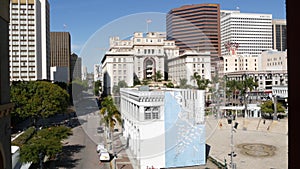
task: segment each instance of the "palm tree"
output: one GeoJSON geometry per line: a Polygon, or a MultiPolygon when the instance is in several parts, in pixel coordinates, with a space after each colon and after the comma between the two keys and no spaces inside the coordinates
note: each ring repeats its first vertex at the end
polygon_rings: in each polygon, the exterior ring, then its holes
{"type": "Polygon", "coordinates": [[[105,123],[106,126],[109,130],[110,134],[109,134],[112,141],[113,143],[113,138],[112,134],[114,130],[116,123],[122,124],[121,115],[114,103],[113,100],[114,99],[110,96],[106,96],[101,103],[102,108],[100,110],[100,114],[101,114],[103,118],[102,119],[105,123]]]}
{"type": "Polygon", "coordinates": [[[162,75],[161,71],[157,71],[153,76],[154,81],[156,82],[161,81],[162,75]]]}
{"type": "Polygon", "coordinates": [[[200,76],[202,75],[199,75],[196,71],[193,76],[190,78],[196,81],[198,88],[198,89],[203,90],[204,90],[209,86],[207,85],[211,82],[207,79],[205,79],[200,76]]]}
{"type": "Polygon", "coordinates": [[[238,97],[237,94],[241,89],[242,87],[242,83],[238,81],[234,80],[230,80],[226,82],[226,86],[229,90],[227,91],[232,94],[232,98],[235,99],[235,103],[238,97]]]}
{"type": "Polygon", "coordinates": [[[245,73],[242,77],[243,78],[242,82],[241,95],[242,95],[244,99],[245,109],[244,113],[248,112],[247,111],[247,106],[246,95],[249,90],[250,92],[254,89],[258,87],[258,85],[257,81],[254,80],[253,77],[249,77],[249,79],[245,73]]]}

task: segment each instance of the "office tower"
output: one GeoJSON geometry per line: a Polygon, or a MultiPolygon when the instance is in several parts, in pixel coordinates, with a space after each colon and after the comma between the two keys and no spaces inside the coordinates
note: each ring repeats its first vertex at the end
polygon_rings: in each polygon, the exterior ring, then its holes
{"type": "Polygon", "coordinates": [[[220,40],[220,8],[219,4],[197,4],[193,5],[187,5],[177,8],[172,9],[168,12],[166,20],[167,28],[167,40],[175,40],[175,44],[180,48],[180,53],[182,53],[186,50],[192,50],[200,52],[207,52],[207,51],[211,53],[211,62],[215,67],[218,62],[221,55],[220,40]]]}
{"type": "Polygon", "coordinates": [[[10,52],[9,50],[10,58],[10,81],[21,80],[28,80],[47,79],[49,76],[49,42],[49,4],[47,0],[10,0],[10,15],[9,36],[10,52]]]}
{"type": "Polygon", "coordinates": [[[279,51],[285,51],[287,48],[286,42],[287,40],[286,24],[286,20],[273,20],[272,22],[272,26],[273,44],[273,49],[277,49],[279,51]]]}
{"type": "Polygon", "coordinates": [[[82,62],[80,57],[78,57],[78,55],[74,53],[72,53],[71,56],[71,74],[72,80],[78,79],[76,80],[81,80],[81,69],[82,65],[81,67],[82,63],[80,62],[82,62]]]}
{"type": "MultiPolygon", "coordinates": [[[[60,77],[62,77],[58,79],[65,79],[62,81],[64,81],[68,82],[72,80],[71,77],[71,38],[69,32],[51,32],[50,35],[51,48],[50,52],[51,58],[50,66],[52,67],[56,67],[57,69],[55,70],[61,70],[60,77]]],[[[54,79],[50,79],[53,80],[55,80],[55,76],[54,79]]]]}
{"type": "Polygon", "coordinates": [[[0,66],[1,70],[0,77],[0,129],[0,169],[8,169],[13,168],[12,165],[11,140],[11,117],[10,113],[13,107],[13,106],[10,102],[10,98],[9,75],[9,40],[8,42],[9,34],[9,0],[1,0],[0,11],[0,31],[1,29],[0,38],[0,66]]]}
{"type": "Polygon", "coordinates": [[[272,49],[272,15],[270,14],[245,13],[242,13],[238,10],[221,10],[221,42],[222,56],[226,55],[245,54],[256,55],[256,56],[260,55],[263,51],[267,50],[272,49]]]}

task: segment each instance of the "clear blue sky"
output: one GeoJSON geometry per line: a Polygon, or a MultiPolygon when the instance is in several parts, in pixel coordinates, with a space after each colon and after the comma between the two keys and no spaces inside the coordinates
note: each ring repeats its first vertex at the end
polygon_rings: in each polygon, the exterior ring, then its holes
{"type": "Polygon", "coordinates": [[[108,44],[109,41],[108,36],[118,36],[122,37],[130,35],[136,31],[146,31],[146,19],[152,19],[152,23],[149,24],[149,31],[165,31],[165,26],[164,15],[170,10],[184,5],[206,3],[216,3],[220,4],[221,10],[229,10],[236,9],[238,6],[242,13],[261,13],[272,14],[274,19],[286,19],[286,13],[285,0],[84,0],[49,0],[50,6],[50,31],[68,31],[71,35],[72,51],[82,57],[84,63],[88,68],[89,73],[93,70],[92,66],[101,60],[100,58],[108,44]],[[91,54],[87,54],[87,50],[91,51],[91,48],[86,48],[92,46],[93,43],[95,51],[91,54]],[[122,26],[125,22],[127,26],[122,26]],[[123,29],[126,34],[122,34],[123,29]],[[132,26],[128,26],[130,22],[132,26]]]}

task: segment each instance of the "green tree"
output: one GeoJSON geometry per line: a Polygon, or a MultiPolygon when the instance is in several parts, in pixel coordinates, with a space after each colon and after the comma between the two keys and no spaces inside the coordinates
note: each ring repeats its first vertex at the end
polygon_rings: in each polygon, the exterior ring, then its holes
{"type": "Polygon", "coordinates": [[[247,98],[246,96],[248,91],[250,91],[250,92],[254,89],[258,87],[258,82],[253,79],[253,77],[247,77],[247,75],[243,75],[243,80],[241,81],[242,85],[240,92],[241,96],[243,96],[243,99],[245,107],[244,113],[248,112],[247,111],[247,98]]]}
{"type": "Polygon", "coordinates": [[[62,139],[66,139],[68,136],[72,134],[72,132],[70,128],[63,126],[59,126],[57,127],[53,127],[40,130],[26,143],[21,147],[20,155],[21,157],[21,161],[24,162],[29,162],[38,163],[40,159],[38,154],[42,153],[44,156],[48,156],[52,160],[58,153],[62,152],[62,142],[61,144],[62,139]]]}
{"type": "MultiPolygon", "coordinates": [[[[264,102],[261,105],[261,112],[268,114],[270,116],[272,116],[274,112],[274,105],[273,101],[269,100],[264,102]]],[[[285,110],[281,103],[276,103],[277,112],[284,112],[285,110]]]]}
{"type": "Polygon", "coordinates": [[[180,79],[179,86],[179,88],[184,88],[182,89],[187,88],[187,79],[183,78],[184,79],[180,79]]]}
{"type": "Polygon", "coordinates": [[[110,130],[111,131],[113,131],[114,127],[117,121],[120,125],[121,123],[121,115],[114,103],[113,98],[110,96],[106,96],[101,103],[102,108],[100,110],[100,114],[101,114],[106,125],[110,130]]]}
{"type": "Polygon", "coordinates": [[[211,82],[207,79],[203,79],[196,71],[193,76],[190,78],[196,81],[198,89],[203,90],[204,90],[209,86],[207,85],[211,82]]]}
{"type": "Polygon", "coordinates": [[[169,88],[174,88],[174,84],[172,82],[168,82],[168,83],[164,85],[169,88]]]}
{"type": "Polygon", "coordinates": [[[161,79],[163,76],[161,72],[162,71],[157,71],[153,76],[154,81],[156,82],[161,81],[161,79]]]}
{"type": "Polygon", "coordinates": [[[99,94],[101,90],[101,82],[102,81],[98,80],[94,83],[94,95],[99,96],[99,94]]]}
{"type": "Polygon", "coordinates": [[[123,80],[122,80],[118,82],[118,85],[113,86],[113,94],[115,95],[119,95],[120,93],[120,88],[124,88],[128,87],[127,83],[123,80]]]}
{"type": "MultiPolygon", "coordinates": [[[[242,87],[242,83],[240,81],[234,80],[228,80],[230,81],[226,81],[226,95],[228,95],[226,96],[231,95],[234,100],[235,98],[235,102],[237,102],[238,96],[240,91],[242,87]]],[[[230,98],[229,96],[229,100],[230,102],[230,98]]]]}
{"type": "Polygon", "coordinates": [[[46,118],[52,115],[59,113],[64,113],[69,105],[69,95],[66,90],[63,89],[57,85],[50,82],[44,81],[31,81],[27,82],[21,82],[13,83],[10,90],[11,98],[11,102],[15,105],[14,109],[12,113],[12,117],[21,117],[26,118],[30,117],[33,121],[34,126],[37,120],[42,117],[42,118],[46,118]]]}

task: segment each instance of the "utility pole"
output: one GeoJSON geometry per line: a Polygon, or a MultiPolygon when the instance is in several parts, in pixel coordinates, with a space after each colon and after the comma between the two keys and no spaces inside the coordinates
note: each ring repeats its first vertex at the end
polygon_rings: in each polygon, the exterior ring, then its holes
{"type": "Polygon", "coordinates": [[[277,120],[277,96],[275,95],[273,95],[274,109],[274,113],[273,120],[277,120]]]}

